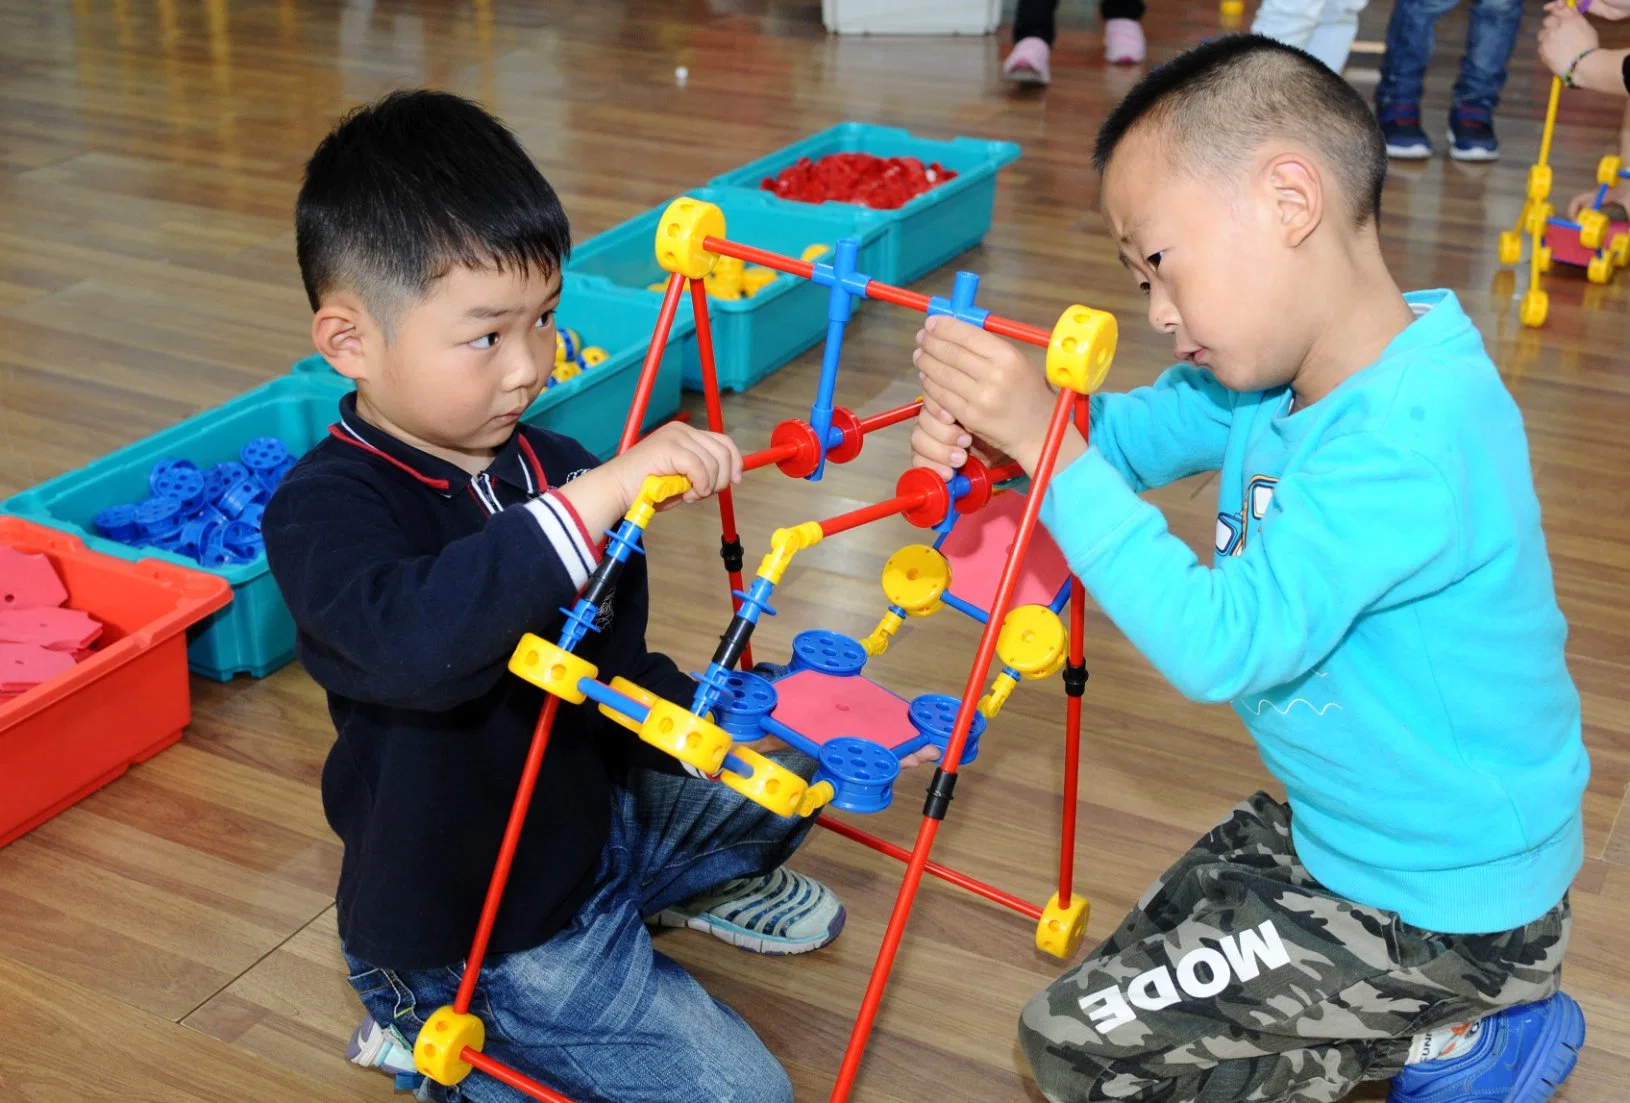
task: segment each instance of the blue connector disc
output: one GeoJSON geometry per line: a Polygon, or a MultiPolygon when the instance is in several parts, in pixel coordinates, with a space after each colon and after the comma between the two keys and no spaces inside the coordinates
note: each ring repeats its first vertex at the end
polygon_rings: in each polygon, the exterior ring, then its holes
{"type": "Polygon", "coordinates": [[[734,735],[747,735],[752,738],[758,738],[759,721],[773,711],[778,701],[776,691],[766,679],[749,672],[731,672],[722,680],[721,692],[715,705],[717,724],[734,735]]]}
{"type": "Polygon", "coordinates": [[[119,505],[98,512],[93,519],[93,525],[103,537],[123,543],[132,543],[141,538],[142,533],[137,521],[137,508],[132,505],[119,505]]]}
{"type": "Polygon", "coordinates": [[[168,457],[158,461],[150,471],[149,480],[149,490],[153,497],[167,497],[159,489],[159,483],[162,478],[173,472],[186,470],[197,471],[196,466],[190,461],[183,458],[168,457]]]}
{"type": "Polygon", "coordinates": [[[288,450],[281,440],[275,437],[254,438],[244,445],[241,452],[241,460],[253,472],[257,473],[273,470],[291,458],[288,450]]]}
{"type": "Polygon", "coordinates": [[[163,470],[155,469],[149,480],[154,498],[172,500],[177,503],[183,515],[190,516],[200,511],[206,503],[206,478],[198,469],[185,461],[178,461],[163,470]]]}
{"type": "Polygon", "coordinates": [[[142,535],[149,539],[156,539],[171,535],[180,529],[180,504],[170,499],[153,498],[135,507],[135,521],[142,535]]]}
{"type": "Polygon", "coordinates": [[[868,655],[858,642],[840,633],[824,630],[808,630],[798,634],[793,641],[793,670],[811,669],[834,676],[843,677],[858,675],[867,663],[868,655]]]}
{"type": "MultiPolygon", "coordinates": [[[[960,703],[959,699],[941,694],[923,694],[914,699],[909,706],[908,716],[913,726],[932,743],[943,751],[948,747],[960,703]]],[[[959,765],[971,763],[978,757],[980,738],[988,726],[984,715],[976,711],[965,743],[959,765]]]]}
{"type": "Polygon", "coordinates": [[[839,737],[829,741],[822,747],[815,781],[827,780],[834,788],[833,806],[841,810],[865,814],[881,811],[891,803],[893,782],[900,774],[900,764],[891,751],[868,741],[851,737],[839,737]]]}

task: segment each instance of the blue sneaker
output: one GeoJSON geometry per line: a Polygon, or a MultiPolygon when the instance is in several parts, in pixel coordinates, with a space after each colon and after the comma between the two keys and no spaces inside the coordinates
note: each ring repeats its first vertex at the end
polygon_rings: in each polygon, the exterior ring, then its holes
{"type": "Polygon", "coordinates": [[[835,894],[815,880],[782,867],[762,877],[741,878],[726,882],[710,893],[658,913],[653,920],[657,925],[704,931],[739,948],[764,955],[794,955],[817,950],[835,940],[847,920],[845,909],[835,894]]]}
{"type": "Polygon", "coordinates": [[[1546,1000],[1506,1009],[1484,1020],[1481,1034],[1472,1048],[1463,1055],[1407,1066],[1393,1081],[1387,1103],[1544,1103],[1573,1070],[1586,1033],[1582,1011],[1572,998],[1560,992],[1546,1000]]]}
{"type": "Polygon", "coordinates": [[[1460,105],[1451,110],[1449,138],[1451,158],[1460,161],[1491,161],[1497,159],[1499,154],[1499,145],[1492,123],[1492,111],[1482,106],[1460,105]]]}
{"type": "Polygon", "coordinates": [[[1431,157],[1433,150],[1430,142],[1421,126],[1419,104],[1411,102],[1378,106],[1377,118],[1386,140],[1387,155],[1399,159],[1425,159],[1431,157]]]}

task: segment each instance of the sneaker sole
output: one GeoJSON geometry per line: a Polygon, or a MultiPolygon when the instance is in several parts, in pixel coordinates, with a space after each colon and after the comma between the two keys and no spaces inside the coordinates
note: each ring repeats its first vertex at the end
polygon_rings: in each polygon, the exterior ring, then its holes
{"type": "Polygon", "coordinates": [[[1499,156],[1498,150],[1475,149],[1461,149],[1451,145],[1449,152],[1450,157],[1454,160],[1462,162],[1491,162],[1497,160],[1499,156]]]}
{"type": "Polygon", "coordinates": [[[660,927],[674,929],[687,929],[705,932],[742,950],[765,956],[792,956],[806,953],[822,948],[836,939],[845,925],[847,911],[841,906],[823,934],[807,940],[796,940],[762,935],[730,923],[710,918],[704,914],[692,914],[676,909],[667,909],[655,915],[654,922],[660,927]]]}
{"type": "Polygon", "coordinates": [[[1423,160],[1431,158],[1433,151],[1429,145],[1395,146],[1390,144],[1385,148],[1389,158],[1404,160],[1423,160]]]}
{"type": "Polygon", "coordinates": [[[1021,68],[1005,74],[1004,79],[1011,83],[1027,87],[1038,87],[1047,86],[1050,82],[1050,78],[1031,69],[1021,68]]]}
{"type": "Polygon", "coordinates": [[[1549,1019],[1538,1043],[1545,1058],[1535,1062],[1520,1075],[1508,1097],[1509,1103],[1545,1103],[1568,1077],[1577,1063],[1578,1051],[1584,1041],[1586,1029],[1582,1010],[1572,998],[1560,992],[1555,998],[1561,1006],[1559,1013],[1549,1019]]]}

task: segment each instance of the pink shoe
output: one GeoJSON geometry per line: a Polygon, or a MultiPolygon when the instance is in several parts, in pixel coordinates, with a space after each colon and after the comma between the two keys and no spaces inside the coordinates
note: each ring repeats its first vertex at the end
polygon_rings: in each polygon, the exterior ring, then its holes
{"type": "Polygon", "coordinates": [[[1106,59],[1113,64],[1138,64],[1144,60],[1146,46],[1144,34],[1139,21],[1121,18],[1107,20],[1104,25],[1104,39],[1106,59]]]}
{"type": "Polygon", "coordinates": [[[1046,41],[1038,37],[1028,37],[1017,42],[1003,64],[1003,75],[1005,79],[1026,85],[1046,85],[1050,83],[1050,48],[1046,41]]]}

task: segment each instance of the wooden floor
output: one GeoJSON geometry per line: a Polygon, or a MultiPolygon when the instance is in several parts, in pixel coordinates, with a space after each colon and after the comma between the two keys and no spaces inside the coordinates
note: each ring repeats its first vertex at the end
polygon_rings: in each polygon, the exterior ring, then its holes
{"type": "MultiPolygon", "coordinates": [[[[278,375],[308,350],[309,317],[294,267],[291,208],[303,159],[338,112],[399,85],[436,84],[483,99],[511,123],[563,196],[581,239],[774,147],[845,118],[1020,141],[1025,156],[1004,175],[989,239],[961,263],[983,274],[986,305],[1043,325],[1075,299],[1118,311],[1124,332],[1114,385],[1146,383],[1167,363],[1169,345],[1142,326],[1140,301],[1103,235],[1087,156],[1094,127],[1134,75],[1103,68],[1094,14],[1068,3],[1052,89],[1013,97],[998,82],[998,40],[870,41],[827,38],[815,0],[551,3],[411,0],[0,0],[0,497],[22,489],[278,375]]],[[[359,1010],[342,976],[331,899],[341,852],[321,816],[316,782],[331,734],[320,694],[297,666],[260,682],[194,683],[196,721],[183,742],[0,853],[0,1101],[387,1100],[388,1080],[346,1065],[340,1051],[359,1010]]],[[[1564,1103],[1618,1103],[1630,1073],[1630,577],[1630,390],[1625,289],[1552,276],[1550,326],[1537,334],[1517,326],[1510,273],[1495,269],[1494,232],[1517,212],[1545,98],[1526,31],[1499,123],[1508,158],[1496,166],[1400,165],[1386,191],[1386,254],[1406,286],[1452,286],[1479,325],[1525,412],[1594,766],[1567,984],[1588,1013],[1591,1039],[1564,1103]]],[[[1268,781],[1232,712],[1186,703],[1097,616],[1086,641],[1090,670],[1077,869],[1095,905],[1089,938],[1103,937],[1151,878],[1235,801],[1268,781]]],[[[1013,1042],[1017,1009],[1060,968],[1033,950],[1027,922],[933,882],[923,891],[856,1097],[876,1103],[1036,1099],[1013,1042]]],[[[758,960],[691,933],[660,935],[661,945],[743,1013],[791,1070],[801,1099],[825,1099],[900,874],[891,862],[820,832],[798,863],[846,898],[850,925],[838,944],[805,960],[758,960]]],[[[962,787],[936,856],[1037,901],[1047,897],[1059,815],[1061,694],[1051,685],[1016,697],[962,787]]],[[[803,626],[865,632],[882,608],[875,581],[883,556],[911,538],[902,525],[875,525],[801,557],[760,640],[774,654],[803,626]]],[[[702,508],[663,517],[653,530],[654,642],[696,668],[724,621],[713,514],[702,508]]],[[[769,528],[878,499],[906,458],[898,435],[815,487],[760,476],[742,495],[748,548],[762,550],[769,528]]],[[[911,316],[874,305],[853,325],[838,400],[867,411],[911,399],[911,316]]],[[[974,641],[966,624],[947,616],[915,625],[878,666],[901,689],[959,691],[974,641]]],[[[1614,103],[1572,93],[1557,137],[1558,193],[1584,189],[1618,122],[1614,103]]],[[[808,408],[817,358],[812,354],[726,407],[744,445],[760,446],[774,421],[808,408]]],[[[1217,31],[1212,3],[1156,1],[1149,24],[1155,60],[1217,31]]],[[[1154,496],[1199,549],[1212,543],[1212,489],[1198,480],[1154,496]]],[[[1441,119],[1464,24],[1457,13],[1443,24],[1427,115],[1441,119]]],[[[920,777],[894,809],[864,825],[906,843],[916,827],[920,777]]],[[[1378,38],[1388,4],[1365,13],[1365,38],[1378,38]]]]}

